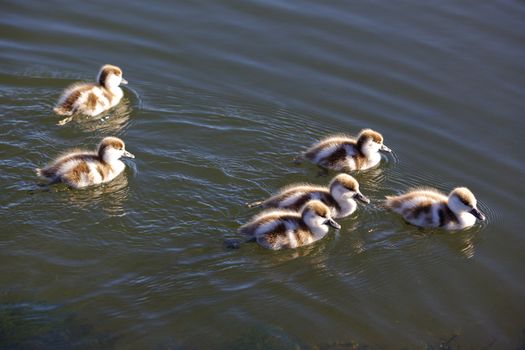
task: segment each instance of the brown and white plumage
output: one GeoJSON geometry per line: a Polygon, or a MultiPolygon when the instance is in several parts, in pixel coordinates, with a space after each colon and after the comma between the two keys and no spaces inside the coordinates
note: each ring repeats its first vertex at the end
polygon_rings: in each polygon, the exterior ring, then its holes
{"type": "Polygon", "coordinates": [[[282,188],[278,193],[263,201],[249,204],[250,207],[261,206],[265,208],[278,208],[295,210],[299,210],[304,204],[310,200],[319,200],[330,208],[332,217],[337,218],[341,218],[350,215],[356,210],[357,206],[355,199],[359,200],[364,203],[371,202],[359,191],[359,183],[351,176],[347,174],[340,174],[333,178],[328,187],[319,186],[308,184],[295,184],[282,188]]]}
{"type": "Polygon", "coordinates": [[[97,83],[76,83],[66,89],[58,100],[57,104],[53,110],[57,114],[65,116],[69,116],[75,113],[81,113],[90,116],[95,116],[117,105],[123,96],[123,92],[119,85],[122,84],[127,84],[127,82],[122,76],[122,71],[119,67],[111,65],[105,65],[101,67],[97,77],[97,83]]]}
{"type": "Polygon", "coordinates": [[[359,134],[357,139],[344,135],[335,135],[324,138],[310,147],[303,155],[303,157],[313,163],[325,168],[340,171],[351,171],[368,169],[375,166],[380,162],[381,158],[379,151],[392,152],[389,148],[383,144],[383,138],[381,134],[370,129],[364,129],[359,134]]]}
{"type": "Polygon", "coordinates": [[[125,165],[119,158],[126,157],[134,158],[134,155],[125,150],[125,144],[121,139],[114,137],[106,137],[101,142],[98,147],[96,152],[82,151],[71,151],[61,156],[44,168],[36,170],[37,175],[53,183],[58,182],[62,182],[74,188],[80,188],[111,181],[116,177],[125,169],[125,165]]]}
{"type": "Polygon", "coordinates": [[[429,188],[414,189],[404,194],[397,196],[387,196],[385,202],[386,206],[395,212],[402,215],[407,222],[414,225],[422,227],[435,228],[440,227],[449,230],[456,230],[465,228],[474,225],[476,218],[483,221],[485,217],[477,208],[477,203],[476,199],[470,190],[464,187],[458,187],[451,191],[448,196],[435,189],[429,188]]]}
{"type": "Polygon", "coordinates": [[[329,232],[329,225],[340,230],[340,225],[335,222],[331,216],[330,209],[324,204],[317,200],[313,200],[306,203],[300,212],[280,209],[272,209],[264,211],[251,219],[251,221],[239,228],[239,232],[253,239],[260,245],[268,249],[277,250],[289,248],[295,248],[310,244],[324,237],[329,232]]]}

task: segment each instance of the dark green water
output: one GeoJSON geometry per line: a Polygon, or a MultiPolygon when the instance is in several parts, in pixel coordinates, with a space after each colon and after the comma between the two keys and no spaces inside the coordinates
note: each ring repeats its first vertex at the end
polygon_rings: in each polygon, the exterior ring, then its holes
{"type": "Polygon", "coordinates": [[[87,2],[3,1],[0,5],[0,348],[17,349],[103,348],[160,349],[280,349],[411,348],[514,349],[525,346],[525,235],[523,228],[525,171],[521,131],[525,130],[525,3],[518,1],[329,1],[202,1],[93,1],[87,2]],[[292,251],[271,252],[251,244],[234,251],[223,248],[223,239],[237,238],[236,228],[256,212],[243,203],[263,198],[280,187],[293,182],[327,183],[334,174],[318,178],[316,166],[293,164],[292,158],[319,137],[335,132],[357,133],[364,126],[379,130],[395,153],[375,169],[355,175],[372,203],[341,221],[343,229],[313,245],[292,251]],[[450,233],[417,230],[377,205],[384,196],[417,185],[431,185],[446,191],[463,184],[474,191],[488,220],[466,231],[450,233]],[[32,171],[68,147],[92,148],[107,134],[122,137],[136,157],[122,177],[107,186],[75,191],[59,186],[40,188],[32,171]],[[120,65],[130,83],[123,104],[99,118],[80,117],[61,127],[51,109],[64,87],[78,80],[92,80],[103,63],[120,65]]]}

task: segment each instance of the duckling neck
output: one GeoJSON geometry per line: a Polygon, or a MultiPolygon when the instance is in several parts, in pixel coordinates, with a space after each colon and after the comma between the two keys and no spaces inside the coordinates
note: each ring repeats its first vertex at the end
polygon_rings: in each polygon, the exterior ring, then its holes
{"type": "Polygon", "coordinates": [[[448,220],[445,220],[445,226],[451,229],[460,229],[474,225],[476,220],[473,215],[463,210],[459,210],[453,206],[451,207],[447,202],[445,210],[449,213],[447,214],[448,220]]]}
{"type": "Polygon", "coordinates": [[[103,154],[102,155],[100,158],[101,162],[112,168],[117,168],[125,164],[118,158],[120,157],[116,157],[112,154],[108,152],[103,154]]]}
{"type": "Polygon", "coordinates": [[[347,216],[353,213],[356,209],[357,208],[357,204],[355,200],[350,196],[343,196],[335,197],[334,195],[334,200],[336,201],[339,206],[339,211],[338,209],[337,217],[342,217],[347,216]]]}
{"type": "Polygon", "coordinates": [[[109,92],[114,99],[116,98],[118,100],[123,97],[123,93],[122,89],[118,86],[111,85],[109,84],[104,84],[106,85],[102,85],[102,88],[109,92]]]}
{"type": "Polygon", "coordinates": [[[304,222],[304,226],[314,235],[314,239],[316,240],[320,239],[326,235],[328,233],[329,229],[326,225],[317,225],[312,223],[304,222]]]}
{"type": "Polygon", "coordinates": [[[372,150],[367,149],[365,150],[361,149],[360,152],[368,161],[372,161],[378,158],[380,159],[380,155],[379,152],[375,152],[372,150]]]}
{"type": "Polygon", "coordinates": [[[463,228],[474,225],[476,220],[476,218],[471,214],[465,211],[461,211],[463,212],[455,212],[455,214],[458,220],[458,224],[459,228],[463,228]]]}

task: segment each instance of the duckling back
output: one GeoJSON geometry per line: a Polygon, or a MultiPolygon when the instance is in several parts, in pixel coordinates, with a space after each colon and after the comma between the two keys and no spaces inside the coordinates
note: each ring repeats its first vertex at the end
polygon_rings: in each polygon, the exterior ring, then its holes
{"type": "Polygon", "coordinates": [[[112,171],[108,164],[104,164],[100,162],[96,153],[84,152],[86,153],[71,153],[59,158],[50,165],[41,169],[37,169],[37,175],[53,182],[62,182],[73,188],[80,188],[101,183],[107,181],[112,171]]]}
{"type": "Polygon", "coordinates": [[[303,153],[303,157],[313,163],[326,168],[339,171],[345,171],[354,170],[354,169],[359,161],[353,160],[359,155],[355,147],[356,141],[352,138],[342,135],[333,135],[325,138],[313,145],[303,153]]]}
{"type": "Polygon", "coordinates": [[[54,112],[60,115],[69,116],[75,113],[80,113],[91,116],[96,116],[112,106],[113,98],[112,94],[101,87],[99,87],[94,84],[76,84],[65,90],[54,109],[54,112]]]}
{"type": "Polygon", "coordinates": [[[301,215],[296,212],[288,210],[273,209],[269,209],[256,216],[249,222],[239,228],[239,232],[254,240],[260,245],[265,248],[275,250],[294,248],[313,242],[311,234],[306,226],[301,221],[301,215]]]}
{"type": "MultiPolygon", "coordinates": [[[[323,197],[329,196],[329,190],[325,187],[308,184],[299,183],[290,185],[283,188],[276,194],[264,201],[255,203],[267,208],[277,208],[288,209],[296,211],[303,207],[305,203],[312,199],[320,199],[323,197]]],[[[252,208],[255,205],[251,205],[252,208]]]]}

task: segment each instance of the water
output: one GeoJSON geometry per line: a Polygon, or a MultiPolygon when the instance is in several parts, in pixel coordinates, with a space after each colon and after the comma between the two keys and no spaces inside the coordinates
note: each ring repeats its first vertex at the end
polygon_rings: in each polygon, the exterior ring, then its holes
{"type": "Polygon", "coordinates": [[[0,206],[0,348],[173,348],[177,349],[304,348],[323,349],[366,348],[516,348],[525,346],[523,198],[525,194],[522,136],[525,89],[525,6],[520,1],[360,2],[336,1],[203,1],[173,3],[166,1],[90,2],[4,1],[0,6],[0,206]],[[257,211],[244,207],[244,203],[262,199],[285,184],[307,181],[324,184],[335,174],[318,178],[315,165],[295,165],[291,159],[318,138],[333,132],[357,133],[364,126],[379,130],[395,153],[375,169],[355,175],[372,203],[342,221],[343,229],[313,245],[292,251],[271,252],[251,244],[229,251],[222,240],[238,238],[235,229],[257,211]],[[398,193],[414,185],[431,185],[445,191],[461,184],[471,187],[488,221],[460,233],[417,230],[378,206],[386,194],[398,193]],[[32,169],[45,164],[66,147],[92,148],[107,134],[122,137],[135,157],[123,177],[106,186],[74,191],[63,186],[39,187],[32,169]],[[77,80],[92,80],[103,63],[119,64],[130,84],[122,104],[100,118],[79,117],[61,127],[51,109],[64,87],[77,80]]]}

